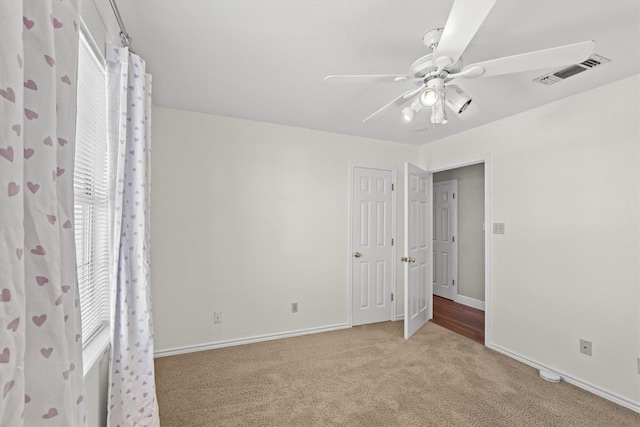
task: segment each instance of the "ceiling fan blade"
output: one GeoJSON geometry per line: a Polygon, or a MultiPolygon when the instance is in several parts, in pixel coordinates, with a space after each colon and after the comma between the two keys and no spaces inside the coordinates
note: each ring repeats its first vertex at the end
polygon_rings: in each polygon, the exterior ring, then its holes
{"type": "Polygon", "coordinates": [[[362,120],[366,122],[383,111],[392,106],[400,106],[407,102],[410,97],[409,95],[416,90],[411,90],[402,94],[369,116],[362,120]]]}
{"type": "Polygon", "coordinates": [[[496,2],[496,0],[476,0],[472,1],[456,0],[453,5],[439,42],[434,54],[435,63],[441,67],[445,67],[454,63],[458,60],[482,24],[496,2]]]}
{"type": "Polygon", "coordinates": [[[473,64],[468,65],[459,74],[460,77],[486,77],[560,66],[573,64],[581,62],[588,58],[593,53],[595,46],[595,41],[587,41],[569,45],[505,57],[473,64]]]}
{"type": "Polygon", "coordinates": [[[406,99],[413,97],[413,96],[418,94],[421,91],[426,88],[426,84],[424,84],[422,85],[416,89],[405,92],[404,97],[406,99]]]}
{"type": "Polygon", "coordinates": [[[338,83],[340,84],[345,83],[350,84],[354,83],[358,84],[365,83],[392,83],[410,80],[411,77],[406,75],[327,75],[323,81],[327,83],[338,83]]]}

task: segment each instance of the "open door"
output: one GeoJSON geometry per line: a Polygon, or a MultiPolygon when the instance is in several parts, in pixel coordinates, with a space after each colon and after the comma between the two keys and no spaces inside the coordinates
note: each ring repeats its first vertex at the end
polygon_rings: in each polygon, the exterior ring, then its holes
{"type": "Polygon", "coordinates": [[[429,173],[409,163],[405,163],[405,209],[404,213],[405,229],[405,254],[401,259],[405,264],[405,269],[404,336],[407,340],[428,321],[430,315],[429,310],[429,302],[432,298],[429,287],[429,270],[427,262],[430,244],[429,228],[430,210],[428,203],[429,173]]]}

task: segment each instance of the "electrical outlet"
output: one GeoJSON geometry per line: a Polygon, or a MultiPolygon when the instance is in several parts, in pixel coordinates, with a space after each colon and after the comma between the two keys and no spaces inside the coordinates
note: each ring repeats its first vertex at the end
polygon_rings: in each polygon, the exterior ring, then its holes
{"type": "Polygon", "coordinates": [[[291,305],[291,312],[293,313],[297,313],[298,311],[298,304],[297,302],[293,302],[291,305]]]}
{"type": "Polygon", "coordinates": [[[215,324],[219,324],[222,323],[222,313],[220,312],[214,312],[214,322],[215,324]]]}
{"type": "Polygon", "coordinates": [[[589,341],[582,339],[580,339],[580,353],[590,356],[592,355],[592,343],[589,341]]]}
{"type": "Polygon", "coordinates": [[[493,234],[505,234],[505,224],[503,223],[493,223],[493,234]]]}

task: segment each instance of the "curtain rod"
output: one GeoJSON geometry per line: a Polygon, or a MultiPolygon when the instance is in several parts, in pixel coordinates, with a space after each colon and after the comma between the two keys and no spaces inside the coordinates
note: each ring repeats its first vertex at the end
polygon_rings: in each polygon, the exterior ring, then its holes
{"type": "MultiPolygon", "coordinates": [[[[127,33],[126,29],[115,0],[109,0],[116,19],[121,31],[119,33],[122,45],[126,47],[130,48],[132,43],[132,37],[127,33]]],[[[132,52],[134,51],[130,49],[132,52]]]]}

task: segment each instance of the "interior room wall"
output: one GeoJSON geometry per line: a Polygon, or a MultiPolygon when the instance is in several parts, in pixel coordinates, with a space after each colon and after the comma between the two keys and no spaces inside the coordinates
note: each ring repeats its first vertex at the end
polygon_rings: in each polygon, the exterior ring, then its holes
{"type": "Polygon", "coordinates": [[[490,156],[490,168],[484,171],[491,181],[491,222],[505,222],[505,235],[491,235],[491,346],[527,361],[556,370],[586,388],[592,387],[638,409],[640,404],[640,379],[637,359],[640,355],[640,279],[639,275],[640,139],[639,108],[640,76],[636,75],[599,88],[420,147],[421,164],[433,170],[460,163],[471,157],[490,156]],[[593,356],[579,353],[580,338],[593,342],[593,356]]]}
{"type": "Polygon", "coordinates": [[[458,236],[458,274],[457,293],[461,296],[484,302],[485,298],[485,292],[484,277],[485,273],[484,244],[485,235],[483,230],[484,222],[484,164],[480,163],[468,166],[441,171],[433,174],[433,183],[455,179],[458,179],[458,236]]]}
{"type": "MultiPolygon", "coordinates": [[[[287,333],[348,326],[349,254],[349,162],[388,165],[397,168],[397,248],[402,248],[403,185],[401,180],[404,161],[418,161],[418,147],[284,126],[203,114],[155,106],[153,112],[152,197],[152,285],[156,354],[176,349],[189,349],[287,333]],[[298,302],[299,313],[291,314],[291,302],[298,302]],[[221,313],[222,323],[214,324],[214,312],[221,313]]],[[[398,262],[395,278],[398,286],[397,313],[402,314],[403,268],[398,262]]]]}
{"type": "MultiPolygon", "coordinates": [[[[640,406],[640,384],[636,358],[640,356],[639,228],[639,76],[635,76],[435,143],[416,147],[162,108],[153,109],[152,272],[156,345],[157,351],[253,336],[345,323],[348,259],[348,161],[380,163],[398,167],[398,221],[396,235],[402,239],[402,163],[407,160],[435,170],[489,153],[491,157],[492,217],[486,222],[506,222],[506,235],[492,236],[492,339],[489,346],[549,367],[640,406]],[[593,357],[578,353],[579,337],[593,341],[593,357]],[[297,318],[290,314],[290,304],[294,299],[301,305],[297,318]],[[222,312],[223,324],[213,326],[213,311],[222,312]]],[[[105,425],[107,368],[104,358],[87,376],[87,425],[105,425]]],[[[81,15],[99,45],[109,38],[91,0],[81,2],[81,15]]],[[[402,270],[399,266],[396,275],[398,291],[402,292],[402,270]]],[[[398,294],[397,314],[403,313],[402,297],[398,294]]]]}

